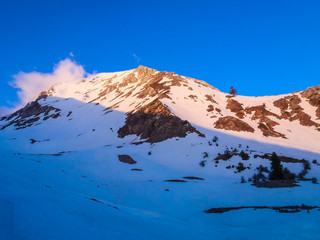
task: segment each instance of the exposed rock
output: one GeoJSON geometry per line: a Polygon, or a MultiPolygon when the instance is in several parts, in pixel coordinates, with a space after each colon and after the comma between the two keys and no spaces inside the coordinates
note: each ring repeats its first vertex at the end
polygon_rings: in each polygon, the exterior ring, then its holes
{"type": "Polygon", "coordinates": [[[316,114],[317,117],[320,118],[320,84],[319,86],[311,87],[302,92],[301,95],[303,97],[309,99],[309,102],[312,106],[317,107],[316,114]]]}
{"type": "Polygon", "coordinates": [[[214,127],[218,129],[222,129],[236,131],[240,132],[241,131],[250,132],[254,132],[254,129],[248,124],[241,120],[231,116],[225,116],[227,117],[222,117],[217,120],[214,125],[214,127]]]}
{"type": "Polygon", "coordinates": [[[198,97],[195,95],[189,95],[188,97],[192,99],[196,102],[197,102],[198,97]]]}
{"type": "Polygon", "coordinates": [[[231,110],[232,112],[236,113],[236,116],[240,118],[244,118],[244,113],[243,109],[242,104],[241,104],[237,101],[233,99],[229,98],[227,101],[227,104],[226,108],[231,110]]]}
{"type": "Polygon", "coordinates": [[[41,97],[47,98],[47,96],[51,96],[55,91],[55,89],[53,85],[52,87],[45,91],[42,91],[39,95],[37,100],[41,99],[42,98],[38,98],[41,97]]]}
{"type": "Polygon", "coordinates": [[[165,82],[161,82],[163,79],[167,74],[167,72],[159,72],[155,74],[150,78],[145,80],[145,82],[142,82],[137,86],[139,86],[145,83],[144,86],[144,90],[134,95],[135,96],[137,96],[139,98],[153,97],[158,96],[159,99],[164,98],[170,98],[168,95],[168,94],[170,90],[170,85],[166,84],[165,82]]]}
{"type": "Polygon", "coordinates": [[[220,91],[216,88],[215,88],[206,82],[204,81],[191,78],[188,78],[190,77],[187,78],[192,80],[201,86],[207,87],[215,90],[220,91]]]}
{"type": "Polygon", "coordinates": [[[260,119],[267,116],[273,116],[277,118],[279,118],[279,116],[269,111],[265,108],[265,105],[258,105],[260,106],[256,106],[250,107],[245,109],[245,113],[249,115],[253,113],[253,116],[250,118],[253,120],[260,119]]]}
{"type": "MultiPolygon", "coordinates": [[[[38,103],[38,101],[33,101],[35,102],[30,102],[23,108],[19,110],[8,116],[7,115],[6,121],[10,121],[9,123],[3,126],[2,126],[1,130],[5,129],[7,127],[12,125],[16,127],[16,130],[31,126],[31,124],[41,119],[37,116],[43,113],[46,119],[51,118],[49,117],[56,118],[60,116],[60,109],[50,106],[47,105],[43,106],[38,103]],[[56,114],[48,115],[51,111],[52,111],[56,112],[54,113],[56,114]],[[14,119],[11,121],[9,120],[14,119]],[[34,118],[29,118],[32,117],[34,118]]],[[[41,95],[44,96],[46,95],[41,95]]]]}
{"type": "Polygon", "coordinates": [[[143,81],[145,79],[149,80],[156,71],[157,73],[157,70],[153,69],[140,65],[134,72],[137,73],[139,79],[141,79],[143,81]]]}
{"type": "Polygon", "coordinates": [[[118,155],[119,162],[120,161],[124,163],[133,164],[138,163],[128,155],[118,155]]]}
{"type": "Polygon", "coordinates": [[[214,109],[213,105],[208,105],[207,111],[210,112],[214,111],[214,109]]]}
{"type": "Polygon", "coordinates": [[[218,104],[213,98],[212,96],[207,94],[208,95],[205,95],[207,101],[209,101],[213,103],[218,104]]]}
{"type": "MultiPolygon", "coordinates": [[[[318,128],[320,127],[320,124],[317,123],[311,120],[311,116],[310,116],[304,112],[303,113],[303,108],[298,104],[302,101],[301,100],[297,95],[291,95],[293,96],[289,96],[279,99],[274,102],[274,106],[280,108],[281,112],[281,118],[286,119],[290,121],[298,120],[302,126],[314,126],[318,128]]],[[[309,92],[309,94],[305,93],[304,95],[310,97],[315,95],[308,95],[312,93],[309,92]]],[[[316,104],[317,101],[313,97],[312,99],[313,99],[315,104],[316,104]]]]}
{"type": "Polygon", "coordinates": [[[261,116],[259,123],[258,128],[262,131],[264,136],[269,137],[269,136],[274,137],[279,137],[286,138],[284,134],[277,132],[274,130],[274,126],[276,126],[280,124],[276,122],[271,120],[270,118],[263,116],[262,118],[261,116]]]}
{"type": "Polygon", "coordinates": [[[134,73],[131,74],[130,74],[117,86],[121,87],[119,88],[124,87],[130,84],[135,83],[139,81],[137,77],[136,77],[134,73]]]}
{"type": "Polygon", "coordinates": [[[140,136],[141,139],[145,139],[149,142],[158,142],[163,141],[170,138],[177,137],[185,137],[189,133],[197,133],[199,136],[204,137],[204,135],[194,128],[188,121],[184,121],[177,117],[173,115],[169,109],[162,104],[159,100],[156,100],[144,107],[139,109],[133,113],[129,113],[126,119],[125,125],[118,130],[118,137],[122,138],[128,135],[134,134],[135,135],[140,136]]]}

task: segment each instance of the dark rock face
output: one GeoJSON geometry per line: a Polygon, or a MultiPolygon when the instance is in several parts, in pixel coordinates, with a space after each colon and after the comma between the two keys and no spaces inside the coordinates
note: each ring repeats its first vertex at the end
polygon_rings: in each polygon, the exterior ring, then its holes
{"type": "MultiPolygon", "coordinates": [[[[290,121],[298,120],[302,126],[315,126],[320,132],[320,124],[317,123],[311,120],[311,116],[310,116],[304,112],[303,113],[303,109],[299,104],[301,103],[301,99],[296,95],[292,95],[294,96],[290,96],[282,98],[274,102],[274,106],[278,107],[281,111],[281,116],[279,116],[283,119],[287,119],[290,121]]],[[[317,87],[314,88],[317,88],[313,91],[311,87],[308,91],[308,89],[300,94],[303,96],[310,99],[309,100],[310,104],[317,107],[316,116],[320,110],[320,96],[318,93],[317,87]]]]}
{"type": "Polygon", "coordinates": [[[172,115],[169,109],[162,104],[159,100],[156,100],[144,107],[138,110],[134,113],[129,113],[127,117],[125,125],[118,130],[118,137],[122,138],[128,135],[137,135],[151,143],[164,141],[164,140],[175,137],[185,137],[189,133],[197,133],[199,136],[204,137],[204,135],[194,128],[188,121],[184,121],[177,117],[172,115]]]}
{"type": "Polygon", "coordinates": [[[258,127],[262,132],[264,136],[269,137],[269,136],[274,137],[279,137],[286,138],[286,136],[285,135],[274,130],[274,127],[280,124],[276,122],[271,120],[270,118],[266,117],[261,117],[259,121],[259,123],[258,127]]]}
{"type": "Polygon", "coordinates": [[[235,100],[231,99],[229,99],[227,100],[227,104],[226,108],[231,110],[232,112],[236,113],[236,116],[240,118],[244,118],[244,114],[242,104],[241,104],[235,100]]]}
{"type": "Polygon", "coordinates": [[[8,123],[3,126],[2,125],[1,131],[2,130],[12,125],[16,127],[16,130],[25,128],[26,127],[32,126],[34,122],[40,120],[40,116],[39,118],[38,115],[43,114],[45,116],[43,120],[46,120],[50,118],[56,118],[60,116],[60,109],[52,107],[53,106],[43,106],[38,103],[39,99],[44,98],[43,97],[39,98],[33,102],[30,102],[23,108],[6,117],[4,120],[8,123]],[[55,112],[50,115],[48,114],[52,111],[55,112]]]}
{"type": "Polygon", "coordinates": [[[120,161],[124,163],[131,164],[133,164],[138,163],[128,155],[118,155],[119,162],[120,161]]]}
{"type": "Polygon", "coordinates": [[[303,97],[309,99],[309,102],[312,106],[317,107],[316,114],[317,117],[320,118],[320,86],[314,86],[316,87],[311,87],[302,92],[301,95],[303,97]]]}
{"type": "Polygon", "coordinates": [[[241,132],[239,131],[252,132],[253,134],[254,130],[249,124],[248,124],[241,120],[231,116],[226,116],[228,117],[223,117],[219,118],[217,122],[215,123],[214,127],[218,129],[222,129],[236,131],[241,132]]]}

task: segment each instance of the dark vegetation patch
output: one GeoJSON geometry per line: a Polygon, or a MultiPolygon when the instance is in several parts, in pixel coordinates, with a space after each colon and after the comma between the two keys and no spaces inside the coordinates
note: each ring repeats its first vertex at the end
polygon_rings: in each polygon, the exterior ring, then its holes
{"type": "Polygon", "coordinates": [[[225,161],[230,159],[233,155],[230,151],[226,151],[222,154],[219,153],[218,156],[213,160],[225,160],[225,161]]]}
{"type": "Polygon", "coordinates": [[[300,186],[295,181],[289,180],[271,180],[263,182],[265,181],[258,182],[255,184],[253,184],[257,187],[268,188],[280,188],[293,187],[300,186]]]}
{"type": "Polygon", "coordinates": [[[145,142],[143,141],[138,141],[140,142],[135,142],[129,144],[138,145],[143,144],[145,142]]]}
{"type": "Polygon", "coordinates": [[[94,198],[90,198],[90,200],[104,204],[104,203],[94,198]]]}
{"type": "Polygon", "coordinates": [[[197,177],[191,176],[182,177],[185,179],[194,180],[204,180],[204,178],[197,177]]]}
{"type": "Polygon", "coordinates": [[[231,157],[236,156],[240,156],[242,160],[246,160],[245,161],[250,159],[250,155],[247,153],[243,151],[242,150],[239,154],[237,148],[233,149],[232,151],[228,150],[228,149],[223,152],[225,153],[218,153],[218,156],[213,160],[223,160],[225,161],[230,159],[231,157]]]}
{"type": "Polygon", "coordinates": [[[188,182],[186,180],[176,179],[171,179],[167,180],[163,180],[166,182],[188,182]]]}
{"type": "Polygon", "coordinates": [[[43,142],[50,141],[50,139],[40,140],[30,139],[31,143],[31,144],[43,142]]]}
{"type": "Polygon", "coordinates": [[[118,157],[119,161],[125,163],[129,164],[133,164],[138,163],[128,155],[118,155],[118,157]]]}
{"type": "MultiPolygon", "coordinates": [[[[102,203],[100,204],[105,204],[105,203],[95,198],[87,198],[86,196],[86,198],[95,202],[102,203]]],[[[106,205],[115,209],[119,210],[119,208],[115,206],[109,205],[111,204],[106,204],[106,205]]]]}
{"type": "Polygon", "coordinates": [[[250,206],[230,207],[225,207],[213,208],[203,211],[206,213],[222,213],[227,212],[232,210],[249,209],[255,209],[253,210],[260,209],[271,209],[277,212],[282,213],[294,213],[301,212],[301,210],[305,210],[309,212],[310,210],[315,209],[320,209],[320,207],[318,206],[310,206],[303,204],[301,205],[297,205],[277,206],[250,206]]]}
{"type": "MultiPolygon", "coordinates": [[[[257,169],[259,173],[255,173],[249,181],[252,181],[254,186],[259,187],[272,188],[293,187],[298,186],[298,180],[301,181],[306,180],[305,176],[306,176],[308,172],[311,168],[311,166],[309,162],[305,160],[303,162],[303,168],[301,172],[297,175],[289,170],[288,168],[283,168],[282,164],[280,159],[274,151],[270,158],[271,164],[271,170],[261,165],[257,169]]],[[[313,183],[317,184],[317,178],[309,178],[313,183]]],[[[266,153],[266,159],[268,156],[266,153]]],[[[243,182],[243,179],[240,181],[243,182]]],[[[298,162],[301,163],[301,161],[298,162]]]]}
{"type": "MultiPolygon", "coordinates": [[[[284,156],[278,156],[278,158],[279,158],[281,162],[290,163],[302,163],[309,162],[304,159],[300,159],[284,156]]],[[[265,153],[267,154],[261,155],[255,154],[254,157],[255,158],[259,157],[263,159],[267,159],[271,160],[272,154],[265,153]]]]}

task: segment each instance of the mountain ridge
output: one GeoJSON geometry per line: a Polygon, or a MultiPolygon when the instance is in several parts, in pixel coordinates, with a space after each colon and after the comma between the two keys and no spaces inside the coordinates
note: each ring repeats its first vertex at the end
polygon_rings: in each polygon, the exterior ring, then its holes
{"type": "MultiPolygon", "coordinates": [[[[56,101],[50,101],[48,97],[58,97],[67,101],[71,98],[81,101],[85,104],[98,104],[104,107],[103,114],[110,114],[116,110],[124,113],[125,120],[117,130],[121,130],[119,136],[123,137],[127,135],[134,134],[148,140],[151,135],[156,136],[151,132],[156,131],[160,126],[164,135],[154,139],[166,140],[170,137],[185,136],[189,133],[195,132],[203,137],[202,133],[191,125],[195,125],[247,137],[265,142],[267,138],[289,140],[297,142],[302,132],[306,131],[315,138],[320,130],[320,86],[311,87],[303,91],[280,95],[256,97],[234,96],[220,91],[207,83],[189,77],[179,76],[173,72],[159,71],[141,65],[137,68],[125,71],[110,73],[100,73],[82,80],[77,83],[61,83],[53,86],[47,90],[40,93],[38,98],[32,103],[28,103],[25,107],[8,116],[0,118],[0,126],[3,130],[11,126],[18,130],[38,124],[49,119],[54,119],[68,115],[73,109],[67,109],[63,105],[55,106],[56,101]],[[160,115],[172,120],[171,125],[166,125],[166,121],[160,120],[160,115]],[[179,129],[176,135],[170,134],[174,128],[179,129]],[[183,124],[188,122],[188,128],[183,124]],[[137,123],[140,127],[133,125],[137,123]],[[149,126],[144,129],[143,126],[149,126]]],[[[300,140],[302,147],[307,145],[300,140]]],[[[277,140],[281,145],[286,142],[277,140]]],[[[273,139],[266,142],[272,143],[273,139]]]]}
{"type": "Polygon", "coordinates": [[[318,126],[319,86],[313,87],[303,91],[284,95],[259,97],[232,96],[193,79],[166,72],[160,72],[140,67],[139,71],[133,70],[95,75],[74,83],[67,82],[56,85],[41,93],[36,99],[14,113],[0,119],[0,189],[0,212],[2,217],[11,221],[0,225],[3,229],[13,229],[13,239],[51,239],[53,233],[63,239],[87,239],[89,235],[99,239],[181,239],[250,239],[260,237],[270,240],[270,228],[275,239],[280,235],[284,238],[303,239],[309,235],[311,240],[319,237],[319,205],[320,193],[316,178],[320,176],[320,142],[318,126]],[[269,181],[273,153],[277,154],[283,168],[285,180],[269,181]],[[309,232],[295,226],[308,226],[309,232]],[[308,211],[307,215],[299,211],[308,211]]]}

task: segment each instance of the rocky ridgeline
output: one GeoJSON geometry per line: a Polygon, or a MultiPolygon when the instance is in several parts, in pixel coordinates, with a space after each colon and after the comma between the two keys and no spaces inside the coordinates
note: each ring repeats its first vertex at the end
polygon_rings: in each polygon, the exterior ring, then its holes
{"type": "MultiPolygon", "coordinates": [[[[163,103],[176,104],[173,88],[179,88],[186,96],[178,96],[184,98],[186,107],[192,102],[204,107],[204,116],[198,117],[207,117],[211,123],[210,127],[229,131],[246,132],[254,134],[261,134],[266,137],[287,138],[286,134],[277,130],[277,126],[283,124],[283,120],[297,123],[320,132],[320,86],[312,87],[307,90],[273,98],[272,107],[268,106],[263,102],[256,105],[249,105],[251,101],[241,102],[238,98],[231,95],[222,93],[205,82],[187,77],[180,76],[172,72],[160,71],[142,66],[130,71],[123,77],[121,72],[112,74],[105,78],[98,75],[87,80],[83,80],[79,84],[85,82],[90,89],[81,89],[81,91],[75,91],[85,103],[92,103],[104,105],[108,113],[113,110],[117,111],[126,100],[127,105],[132,106],[130,111],[124,112],[127,116],[124,125],[118,129],[118,137],[122,138],[131,134],[137,135],[149,142],[158,142],[174,137],[184,137],[189,133],[196,133],[200,136],[205,136],[189,123],[190,119],[184,119],[172,113],[171,108],[163,103]],[[315,109],[315,113],[306,112],[304,108],[306,101],[315,109]],[[92,91],[97,91],[93,98],[88,97],[92,91]]],[[[8,116],[1,118],[1,130],[11,126],[18,130],[23,128],[32,126],[40,121],[44,121],[50,118],[57,118],[61,116],[61,110],[44,101],[47,96],[60,97],[57,93],[55,85],[41,93],[38,99],[29,103],[23,108],[8,116]]],[[[66,112],[72,112],[73,109],[62,109],[66,112]]]]}

